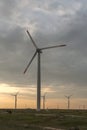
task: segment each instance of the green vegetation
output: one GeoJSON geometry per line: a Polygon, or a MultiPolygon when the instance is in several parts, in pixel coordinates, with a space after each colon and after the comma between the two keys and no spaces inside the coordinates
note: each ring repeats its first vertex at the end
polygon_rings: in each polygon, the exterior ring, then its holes
{"type": "Polygon", "coordinates": [[[0,110],[0,130],[27,130],[25,129],[30,130],[41,130],[44,128],[42,127],[47,127],[62,128],[66,130],[67,130],[71,127],[73,127],[77,126],[81,129],[79,130],[87,130],[87,111],[85,110],[49,110],[47,111],[43,110],[39,112],[35,111],[37,110],[28,109],[24,110],[20,109],[21,110],[12,110],[11,109],[12,113],[6,110],[0,110]]]}

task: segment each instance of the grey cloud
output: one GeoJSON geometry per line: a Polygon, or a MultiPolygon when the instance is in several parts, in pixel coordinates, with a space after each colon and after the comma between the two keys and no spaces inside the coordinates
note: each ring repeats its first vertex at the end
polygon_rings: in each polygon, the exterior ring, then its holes
{"type": "Polygon", "coordinates": [[[9,1],[2,0],[4,1],[1,0],[0,3],[1,8],[0,9],[0,15],[6,19],[8,19],[12,17],[14,13],[15,8],[17,5],[16,6],[16,1],[8,0],[9,1]]]}
{"type": "Polygon", "coordinates": [[[54,11],[53,10],[57,9],[61,6],[65,8],[69,8],[70,10],[70,6],[73,5],[71,9],[76,8],[75,3],[75,1],[70,1],[68,4],[66,0],[65,0],[59,3],[55,0],[51,2],[46,0],[44,4],[41,0],[39,1],[30,1],[29,3],[30,7],[26,6],[20,9],[20,5],[17,5],[17,4],[15,0],[12,4],[10,0],[7,4],[4,0],[4,2],[2,6],[1,4],[3,13],[2,17],[2,21],[0,21],[0,56],[1,54],[0,61],[0,80],[4,82],[15,83],[22,84],[31,84],[35,85],[36,83],[36,78],[37,74],[36,70],[37,64],[37,58],[35,58],[30,68],[25,76],[22,73],[26,66],[29,61],[34,53],[35,49],[25,31],[27,29],[23,28],[20,28],[23,26],[18,26],[11,21],[6,17],[6,18],[8,22],[4,21],[4,17],[6,16],[13,17],[11,18],[15,19],[14,23],[17,21],[22,24],[26,26],[26,22],[28,26],[28,19],[30,24],[32,28],[35,22],[35,31],[33,31],[29,28],[34,39],[39,47],[42,47],[50,45],[54,45],[60,43],[66,43],[67,47],[63,48],[59,48],[45,51],[42,54],[42,60],[41,64],[42,70],[42,86],[47,85],[52,85],[56,87],[54,89],[58,90],[58,86],[62,86],[66,85],[64,90],[60,88],[60,91],[62,91],[66,93],[67,89],[70,93],[70,89],[71,91],[73,87],[77,87],[73,90],[83,87],[85,92],[86,91],[87,79],[86,81],[87,71],[87,42],[86,44],[87,38],[87,8],[85,3],[87,3],[86,1],[77,1],[78,4],[80,2],[82,7],[77,10],[76,11],[73,16],[71,15],[66,16],[68,17],[63,16],[61,17],[52,12],[54,11]],[[15,16],[14,11],[18,12],[19,16],[15,18],[15,16]],[[36,10],[39,6],[40,10],[36,10]],[[51,13],[47,13],[48,10],[51,13]],[[10,6],[9,8],[9,4],[11,4],[10,6]],[[70,88],[69,90],[69,86],[71,86],[70,88]],[[47,11],[44,10],[47,9],[47,11]],[[74,84],[74,86],[71,85],[74,84]]]}

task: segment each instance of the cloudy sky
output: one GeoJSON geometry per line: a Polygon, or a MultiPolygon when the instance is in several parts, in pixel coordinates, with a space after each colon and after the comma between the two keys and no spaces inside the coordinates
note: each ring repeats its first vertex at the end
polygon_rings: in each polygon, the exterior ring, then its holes
{"type": "MultiPolygon", "coordinates": [[[[72,100],[79,99],[79,103],[81,103],[77,105],[82,105],[81,101],[84,101],[84,104],[87,105],[87,47],[87,1],[85,0],[28,0],[0,0],[0,90],[1,94],[4,93],[8,94],[13,93],[20,91],[20,95],[22,95],[23,100],[25,99],[29,101],[30,99],[36,101],[36,92],[37,70],[37,57],[36,57],[25,75],[22,73],[35,52],[35,48],[29,38],[26,32],[27,28],[29,30],[34,40],[39,48],[49,46],[62,44],[66,44],[66,47],[47,50],[44,50],[41,56],[42,88],[42,96],[46,91],[48,100],[55,100],[61,103],[60,100],[62,99],[66,100],[64,96],[65,95],[73,94],[72,100]]],[[[7,96],[2,98],[11,97],[7,96]]]]}

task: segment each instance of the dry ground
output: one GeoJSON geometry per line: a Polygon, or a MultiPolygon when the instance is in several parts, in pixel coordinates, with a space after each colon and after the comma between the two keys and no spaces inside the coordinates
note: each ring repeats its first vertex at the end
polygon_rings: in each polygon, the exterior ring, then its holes
{"type": "Polygon", "coordinates": [[[81,130],[87,130],[87,111],[85,110],[50,110],[46,111],[42,110],[43,111],[38,112],[35,110],[29,109],[23,110],[25,109],[20,109],[18,110],[0,110],[0,130],[44,130],[42,129],[52,130],[52,128],[55,128],[55,130],[59,128],[67,130],[69,130],[70,127],[74,127],[78,126],[80,129],[81,130]]]}

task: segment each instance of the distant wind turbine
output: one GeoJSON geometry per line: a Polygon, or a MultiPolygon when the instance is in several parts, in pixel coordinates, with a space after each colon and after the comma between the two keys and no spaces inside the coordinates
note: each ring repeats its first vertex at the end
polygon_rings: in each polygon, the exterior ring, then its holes
{"type": "Polygon", "coordinates": [[[41,48],[38,48],[30,33],[27,29],[27,33],[31,40],[33,44],[36,49],[36,50],[33,56],[27,66],[25,70],[24,69],[24,74],[25,74],[30,65],[34,59],[36,55],[38,56],[37,59],[37,65],[38,63],[37,70],[37,111],[40,111],[41,103],[41,67],[40,63],[41,61],[40,60],[42,51],[46,49],[57,48],[58,47],[62,47],[67,46],[65,44],[53,46],[41,48]]]}
{"type": "Polygon", "coordinates": [[[45,107],[46,95],[48,93],[44,93],[44,95],[40,97],[44,98],[43,99],[43,109],[45,109],[45,107]]]}
{"type": "Polygon", "coordinates": [[[70,99],[72,95],[68,95],[70,96],[65,96],[68,100],[68,109],[70,109],[70,99]]]}
{"type": "Polygon", "coordinates": [[[17,109],[17,97],[19,93],[18,91],[16,94],[12,94],[10,95],[15,97],[15,109],[17,109]]]}

